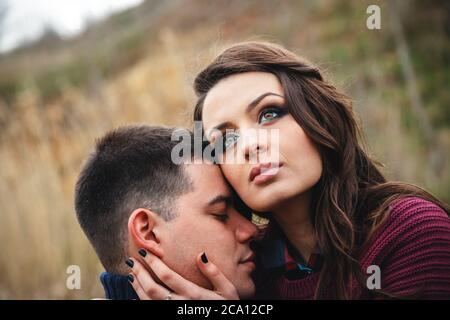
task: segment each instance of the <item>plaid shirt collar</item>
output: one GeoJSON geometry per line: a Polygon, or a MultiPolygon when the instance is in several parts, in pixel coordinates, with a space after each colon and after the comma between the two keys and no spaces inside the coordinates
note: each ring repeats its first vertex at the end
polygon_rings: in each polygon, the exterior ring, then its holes
{"type": "Polygon", "coordinates": [[[319,247],[317,245],[307,262],[304,260],[300,254],[295,254],[296,250],[292,247],[276,223],[272,221],[269,225],[264,237],[256,246],[257,255],[263,271],[271,273],[279,271],[290,279],[298,279],[303,278],[313,273],[320,271],[323,262],[323,258],[319,247]]]}

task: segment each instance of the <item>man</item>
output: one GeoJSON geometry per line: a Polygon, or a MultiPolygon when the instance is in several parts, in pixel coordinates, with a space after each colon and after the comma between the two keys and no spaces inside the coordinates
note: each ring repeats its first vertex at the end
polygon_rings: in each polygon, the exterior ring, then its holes
{"type": "MultiPolygon", "coordinates": [[[[76,187],[75,204],[78,220],[107,272],[102,274],[101,279],[107,299],[134,299],[136,295],[126,277],[135,261],[144,266],[146,253],[157,252],[162,262],[187,280],[203,288],[214,289],[210,280],[198,269],[199,253],[204,263],[213,262],[234,286],[240,299],[251,297],[255,291],[251,275],[254,265],[248,262],[254,257],[249,245],[256,233],[256,227],[234,209],[231,192],[218,166],[209,163],[176,165],[171,158],[171,151],[179,143],[171,139],[174,128],[143,126],[123,127],[106,134],[98,143],[81,171],[76,187]]],[[[133,277],[128,276],[128,280],[133,281],[133,277]]],[[[166,297],[170,297],[169,289],[166,297]]]]}

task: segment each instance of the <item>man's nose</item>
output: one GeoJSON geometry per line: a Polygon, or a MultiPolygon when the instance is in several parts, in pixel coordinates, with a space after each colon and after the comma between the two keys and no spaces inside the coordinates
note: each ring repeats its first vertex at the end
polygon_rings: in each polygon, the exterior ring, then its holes
{"type": "Polygon", "coordinates": [[[242,221],[240,221],[236,229],[236,236],[239,242],[244,243],[251,241],[255,239],[257,234],[257,227],[250,221],[249,221],[243,217],[242,221]]]}

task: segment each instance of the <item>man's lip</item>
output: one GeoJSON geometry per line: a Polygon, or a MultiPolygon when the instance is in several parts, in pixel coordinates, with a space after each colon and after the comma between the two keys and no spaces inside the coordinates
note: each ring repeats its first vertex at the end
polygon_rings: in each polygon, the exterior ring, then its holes
{"type": "Polygon", "coordinates": [[[251,254],[242,260],[241,259],[240,263],[244,263],[251,262],[255,263],[255,259],[256,257],[254,253],[251,253],[251,254]]]}
{"type": "Polygon", "coordinates": [[[255,166],[250,170],[249,177],[249,181],[251,182],[265,170],[263,169],[276,168],[281,168],[283,164],[281,163],[275,163],[270,162],[266,163],[261,163],[255,166]]]}

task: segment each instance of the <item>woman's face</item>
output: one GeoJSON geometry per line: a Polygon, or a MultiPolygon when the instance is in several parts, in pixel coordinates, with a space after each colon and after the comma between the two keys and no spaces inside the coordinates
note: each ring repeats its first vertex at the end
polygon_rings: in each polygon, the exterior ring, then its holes
{"type": "Polygon", "coordinates": [[[204,101],[202,118],[206,136],[210,142],[218,141],[216,128],[221,131],[226,148],[221,168],[226,178],[245,203],[255,211],[264,212],[274,211],[277,207],[311,189],[318,181],[322,173],[322,163],[318,150],[299,125],[287,111],[283,89],[277,77],[271,73],[263,72],[247,72],[229,76],[219,81],[208,93],[204,101]],[[233,129],[236,133],[226,134],[226,129],[233,129]],[[267,138],[261,133],[267,129],[267,138]],[[240,163],[236,163],[236,159],[244,159],[240,163]]]}

